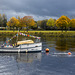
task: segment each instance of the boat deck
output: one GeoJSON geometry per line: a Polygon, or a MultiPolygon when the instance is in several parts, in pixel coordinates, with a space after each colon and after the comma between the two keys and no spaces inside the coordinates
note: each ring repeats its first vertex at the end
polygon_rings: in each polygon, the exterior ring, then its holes
{"type": "Polygon", "coordinates": [[[8,47],[0,48],[0,53],[4,53],[2,52],[7,53],[16,53],[21,52],[19,53],[30,52],[38,52],[42,50],[42,43],[34,43],[32,44],[26,44],[20,45],[17,47],[8,47]]]}

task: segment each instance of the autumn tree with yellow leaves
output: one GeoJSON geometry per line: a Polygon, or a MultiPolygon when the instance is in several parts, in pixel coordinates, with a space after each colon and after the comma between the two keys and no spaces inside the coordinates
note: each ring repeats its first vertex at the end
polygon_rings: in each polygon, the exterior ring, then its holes
{"type": "Polygon", "coordinates": [[[14,17],[10,18],[10,19],[7,23],[8,28],[9,27],[13,27],[13,31],[14,29],[14,27],[16,27],[20,29],[23,27],[26,27],[27,30],[27,32],[30,27],[35,25],[35,21],[34,20],[32,17],[33,16],[25,16],[22,18],[18,17],[18,19],[17,19],[14,17]]]}
{"type": "Polygon", "coordinates": [[[65,29],[69,28],[70,19],[66,16],[61,16],[60,18],[56,20],[56,25],[57,27],[62,29],[63,32],[63,29],[67,30],[65,29]]]}
{"type": "Polygon", "coordinates": [[[14,31],[14,27],[18,27],[19,23],[19,20],[14,17],[10,18],[11,19],[7,22],[7,26],[11,28],[12,26],[14,31]]]}
{"type": "Polygon", "coordinates": [[[22,18],[21,18],[18,16],[19,25],[18,23],[17,28],[19,28],[19,32],[22,28],[23,27],[24,27],[23,21],[22,18]]]}
{"type": "Polygon", "coordinates": [[[30,28],[30,27],[35,25],[35,22],[32,16],[25,16],[20,20],[22,20],[22,24],[26,27],[27,33],[28,31],[30,28]]]}
{"type": "Polygon", "coordinates": [[[71,28],[75,28],[75,19],[71,19],[70,24],[69,24],[71,28]]]}
{"type": "Polygon", "coordinates": [[[5,15],[2,16],[0,13],[0,26],[3,26],[1,25],[5,26],[6,21],[7,22],[7,26],[11,28],[12,27],[14,31],[14,28],[18,29],[19,27],[20,30],[25,27],[27,31],[31,28],[34,28],[32,27],[36,28],[40,29],[38,28],[42,29],[46,29],[48,27],[52,27],[54,30],[55,27],[63,29],[61,30],[63,31],[64,28],[66,30],[71,27],[71,28],[75,28],[75,19],[71,19],[71,20],[66,16],[64,16],[64,15],[60,17],[60,18],[56,20],[51,18],[48,20],[44,20],[34,21],[33,17],[31,16],[25,16],[21,18],[18,16],[17,18],[13,17],[12,16],[8,22],[5,20],[7,20],[5,15]],[[3,20],[2,18],[3,16],[3,20]],[[4,22],[4,23],[3,24],[3,22],[4,22]],[[35,24],[35,22],[36,22],[36,23],[35,24]]]}

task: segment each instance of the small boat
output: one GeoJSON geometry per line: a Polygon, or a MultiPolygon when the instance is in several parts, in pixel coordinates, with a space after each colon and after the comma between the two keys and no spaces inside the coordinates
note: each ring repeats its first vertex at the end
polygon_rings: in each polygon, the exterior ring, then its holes
{"type": "MultiPolygon", "coordinates": [[[[41,52],[42,48],[42,42],[35,42],[31,40],[25,40],[23,41],[17,41],[16,45],[12,46],[11,45],[7,46],[6,46],[3,44],[0,48],[0,53],[23,53],[36,52],[41,52]]],[[[29,35],[21,33],[19,33],[25,36],[28,36],[29,38],[29,35]]],[[[30,37],[34,37],[38,39],[41,37],[39,37],[31,36],[30,34],[30,37]]],[[[6,41],[7,42],[8,44],[8,41],[6,41]]],[[[10,40],[11,40],[10,38],[9,42],[10,40]]],[[[18,34],[17,33],[17,35],[18,35],[18,34]]],[[[12,37],[12,39],[13,39],[13,38],[12,37]]]]}

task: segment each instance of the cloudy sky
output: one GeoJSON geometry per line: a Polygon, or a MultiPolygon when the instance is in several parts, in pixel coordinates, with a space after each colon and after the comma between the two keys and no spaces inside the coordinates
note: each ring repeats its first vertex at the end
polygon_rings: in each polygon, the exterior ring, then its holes
{"type": "Polygon", "coordinates": [[[0,0],[0,13],[3,14],[3,13],[6,14],[8,19],[13,16],[15,17],[18,16],[22,17],[25,16],[33,16],[34,20],[39,20],[53,18],[57,19],[58,18],[62,15],[65,15],[69,17],[74,16],[75,16],[75,0],[0,0]]]}

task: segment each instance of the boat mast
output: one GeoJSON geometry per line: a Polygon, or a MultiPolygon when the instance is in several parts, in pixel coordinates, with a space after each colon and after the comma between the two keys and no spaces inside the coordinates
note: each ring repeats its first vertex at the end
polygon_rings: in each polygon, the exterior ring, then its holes
{"type": "Polygon", "coordinates": [[[17,38],[17,43],[18,41],[18,40],[19,28],[18,29],[17,38]]]}
{"type": "Polygon", "coordinates": [[[16,43],[16,47],[17,45],[18,39],[19,29],[18,27],[18,31],[16,36],[17,38],[16,43]]]}

